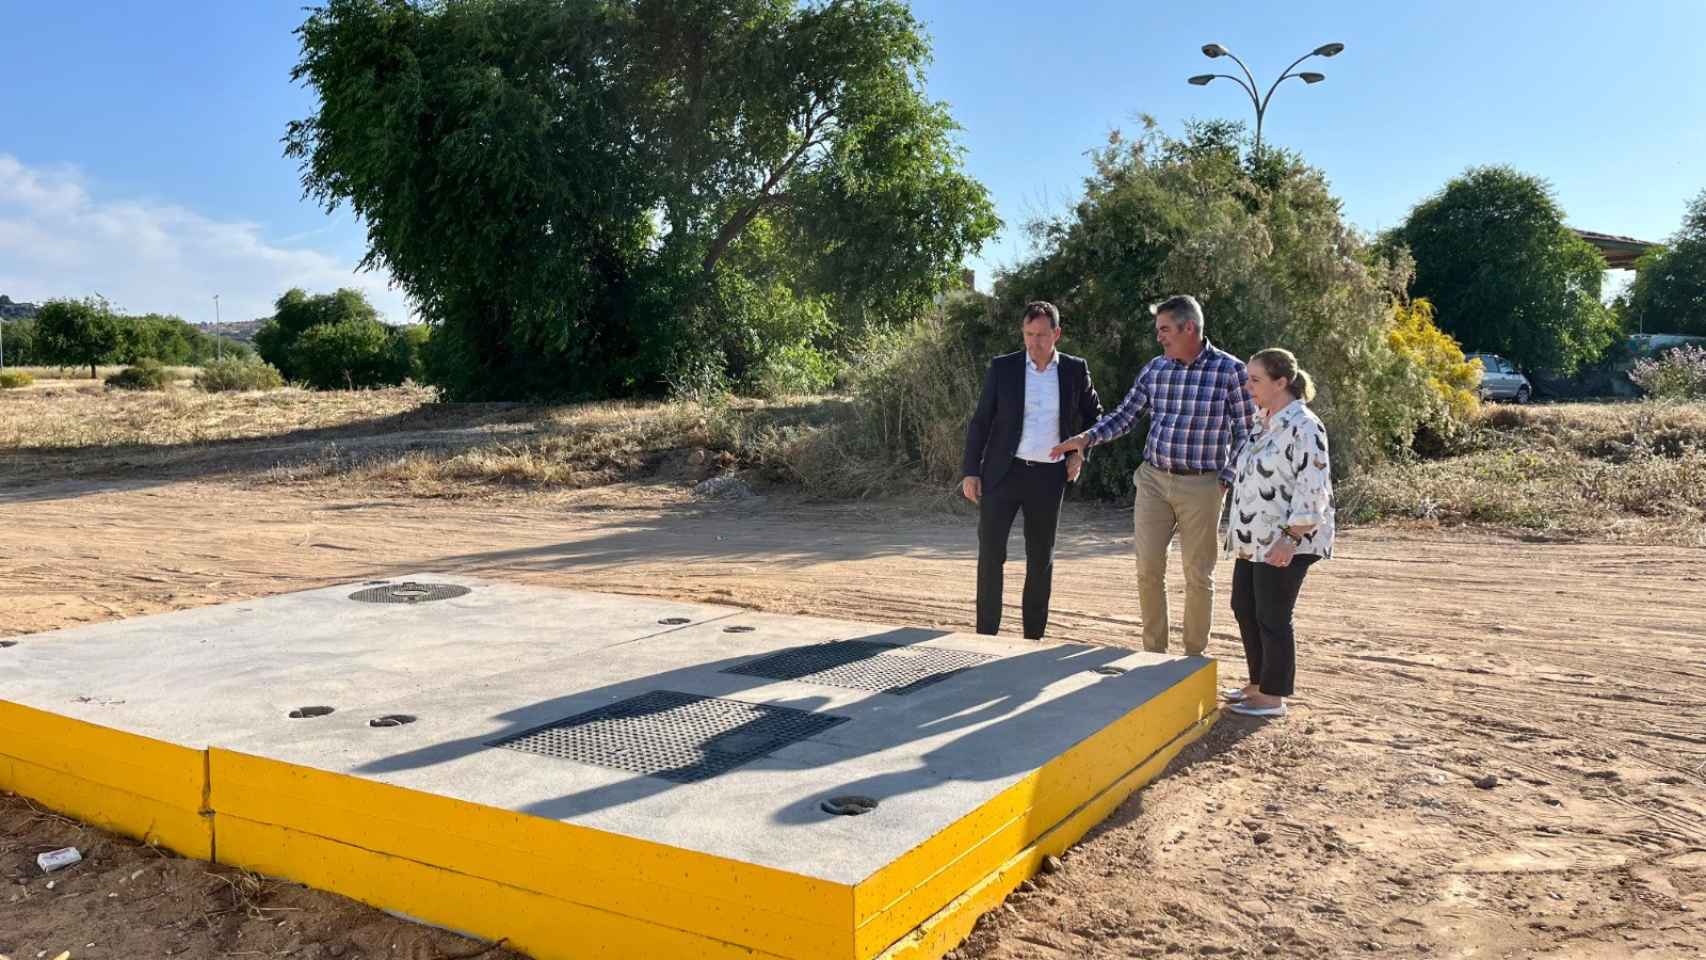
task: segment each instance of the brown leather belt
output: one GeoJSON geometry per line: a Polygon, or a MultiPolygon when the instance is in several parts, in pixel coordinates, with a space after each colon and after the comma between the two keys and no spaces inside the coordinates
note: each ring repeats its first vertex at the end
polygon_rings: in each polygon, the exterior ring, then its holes
{"type": "Polygon", "coordinates": [[[1206,470],[1200,469],[1180,469],[1163,467],[1151,461],[1145,461],[1146,465],[1158,471],[1177,476],[1191,476],[1218,475],[1219,471],[1210,469],[1206,470]]]}

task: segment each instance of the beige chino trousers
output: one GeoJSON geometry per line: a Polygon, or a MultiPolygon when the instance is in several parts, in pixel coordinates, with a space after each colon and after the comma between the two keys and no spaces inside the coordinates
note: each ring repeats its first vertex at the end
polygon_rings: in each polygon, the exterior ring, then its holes
{"type": "Polygon", "coordinates": [[[1152,652],[1165,652],[1168,646],[1169,618],[1165,578],[1169,545],[1177,533],[1180,544],[1186,586],[1182,644],[1187,655],[1205,654],[1213,618],[1214,572],[1219,553],[1218,525],[1224,496],[1215,473],[1187,476],[1170,474],[1145,463],[1135,470],[1134,537],[1144,648],[1152,652]]]}

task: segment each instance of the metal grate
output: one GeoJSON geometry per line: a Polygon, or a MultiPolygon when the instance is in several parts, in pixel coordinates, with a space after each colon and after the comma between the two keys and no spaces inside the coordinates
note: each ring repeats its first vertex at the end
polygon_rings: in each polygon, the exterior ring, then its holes
{"type": "Polygon", "coordinates": [[[906,695],[998,658],[989,655],[933,647],[892,645],[868,641],[850,640],[795,648],[726,669],[721,672],[777,680],[796,680],[809,683],[900,695],[906,695]]]}
{"type": "Polygon", "coordinates": [[[832,728],[848,718],[772,706],[665,691],[655,691],[488,743],[492,746],[572,760],[685,783],[702,781],[832,728]]]}
{"type": "Polygon", "coordinates": [[[404,604],[442,600],[461,596],[470,592],[470,588],[464,586],[449,584],[402,582],[357,591],[349,596],[350,600],[372,603],[404,604]]]}

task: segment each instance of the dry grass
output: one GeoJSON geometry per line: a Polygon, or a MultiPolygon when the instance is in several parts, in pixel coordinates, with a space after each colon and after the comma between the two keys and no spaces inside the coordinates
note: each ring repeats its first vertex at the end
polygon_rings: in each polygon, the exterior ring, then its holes
{"type": "Polygon", "coordinates": [[[1341,502],[1348,518],[1359,521],[1412,520],[1446,525],[1470,523],[1509,528],[1562,537],[1706,545],[1706,404],[1631,403],[1486,408],[1464,450],[1443,459],[1388,465],[1343,485],[1341,502]]]}
{"type": "MultiPolygon", "coordinates": [[[[102,365],[97,368],[97,378],[91,381],[87,375],[88,367],[24,366],[7,365],[6,371],[16,370],[28,373],[39,382],[44,381],[65,382],[69,384],[79,383],[99,385],[106,376],[126,369],[126,365],[102,365]]],[[[166,368],[175,380],[187,381],[192,380],[199,368],[192,366],[167,366],[166,368]]]]}
{"type": "MultiPolygon", "coordinates": [[[[118,476],[148,481],[195,476],[450,498],[552,494],[630,481],[686,484],[727,471],[831,500],[940,492],[920,459],[899,453],[881,418],[844,397],[722,403],[612,402],[559,406],[436,403],[429,388],[318,392],[292,389],[213,395],[191,390],[133,393],[62,382],[0,394],[0,472],[18,484],[81,476],[118,476]]],[[[1487,408],[1462,448],[1447,458],[1387,465],[1340,485],[1341,512],[1348,521],[1484,525],[1551,536],[1706,544],[1706,404],[1636,404],[1487,408]]]]}
{"type": "Polygon", "coordinates": [[[256,393],[210,394],[192,390],[153,392],[107,391],[101,383],[55,381],[0,396],[0,451],[83,450],[124,446],[182,446],[238,439],[277,437],[297,431],[334,427],[392,416],[421,408],[434,396],[429,389],[416,388],[347,392],[318,392],[292,388],[256,393]]]}

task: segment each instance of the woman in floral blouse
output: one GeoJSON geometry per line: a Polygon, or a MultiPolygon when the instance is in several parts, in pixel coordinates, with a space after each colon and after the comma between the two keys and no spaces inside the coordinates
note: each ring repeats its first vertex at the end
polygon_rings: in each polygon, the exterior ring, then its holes
{"type": "Polygon", "coordinates": [[[1232,512],[1225,543],[1227,552],[1235,558],[1231,603],[1241,633],[1249,669],[1250,684],[1224,693],[1232,712],[1265,718],[1285,715],[1285,697],[1293,695],[1295,669],[1294,606],[1310,564],[1330,556],[1335,531],[1327,437],[1323,425],[1306,404],[1315,394],[1311,379],[1288,350],[1268,349],[1254,355],[1248,365],[1248,390],[1258,407],[1255,431],[1235,455],[1232,512]]]}

